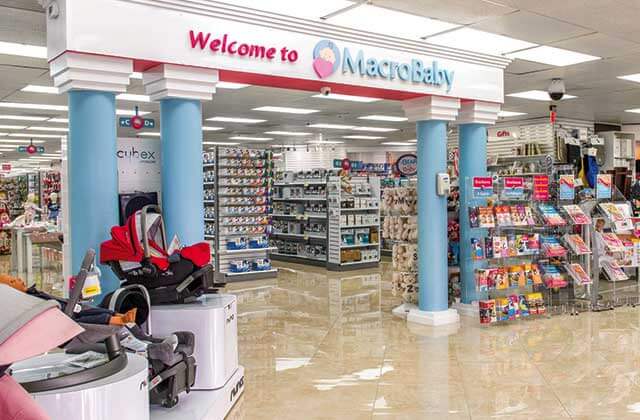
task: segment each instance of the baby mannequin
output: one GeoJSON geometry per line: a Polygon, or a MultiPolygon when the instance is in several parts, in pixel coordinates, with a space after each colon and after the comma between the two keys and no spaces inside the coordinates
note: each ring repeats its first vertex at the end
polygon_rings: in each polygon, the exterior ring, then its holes
{"type": "Polygon", "coordinates": [[[47,207],[48,209],[48,220],[55,223],[57,221],[60,209],[60,205],[58,201],[58,195],[56,192],[52,192],[49,197],[49,203],[47,207]]]}

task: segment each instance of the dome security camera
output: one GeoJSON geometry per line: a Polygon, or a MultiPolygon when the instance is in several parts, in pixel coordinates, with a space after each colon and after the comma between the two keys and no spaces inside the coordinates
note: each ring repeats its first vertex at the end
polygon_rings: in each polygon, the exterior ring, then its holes
{"type": "Polygon", "coordinates": [[[325,96],[328,96],[331,92],[331,88],[329,87],[323,87],[320,89],[320,93],[325,96]]]}
{"type": "Polygon", "coordinates": [[[554,78],[551,82],[548,89],[548,93],[552,101],[558,101],[562,99],[566,91],[564,80],[559,78],[554,78]]]}

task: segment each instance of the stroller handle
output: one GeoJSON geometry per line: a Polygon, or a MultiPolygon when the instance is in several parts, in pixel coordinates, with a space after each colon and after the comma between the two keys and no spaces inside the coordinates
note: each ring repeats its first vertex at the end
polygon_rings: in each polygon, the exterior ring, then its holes
{"type": "Polygon", "coordinates": [[[81,293],[89,271],[94,261],[96,253],[95,250],[90,248],[87,251],[84,257],[79,271],[77,275],[73,290],[71,292],[64,312],[67,316],[72,317],[76,304],[80,301],[81,293]]]}
{"type": "Polygon", "coordinates": [[[146,215],[151,212],[156,213],[160,215],[160,229],[163,245],[162,243],[162,247],[166,250],[167,243],[166,238],[164,223],[162,216],[162,212],[159,206],[151,204],[145,206],[140,210],[141,214],[141,220],[142,240],[144,255],[145,258],[150,258],[151,255],[149,250],[149,246],[147,226],[147,220],[146,215]]]}

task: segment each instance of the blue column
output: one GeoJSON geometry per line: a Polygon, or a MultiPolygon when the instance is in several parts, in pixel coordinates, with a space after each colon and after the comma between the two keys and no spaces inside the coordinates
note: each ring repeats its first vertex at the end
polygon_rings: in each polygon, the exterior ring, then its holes
{"type": "Polygon", "coordinates": [[[447,201],[445,196],[437,196],[436,191],[436,174],[446,172],[446,122],[437,120],[417,121],[418,195],[418,259],[419,309],[423,311],[443,311],[448,309],[448,271],[447,250],[448,246],[447,227],[447,201]]]}
{"type": "MultiPolygon", "coordinates": [[[[118,179],[116,149],[116,117],[115,94],[106,92],[77,90],[69,92],[68,188],[71,250],[71,273],[77,273],[85,253],[89,247],[99,252],[101,242],[110,238],[110,228],[119,223],[118,212],[118,179]]],[[[102,266],[102,291],[104,295],[118,288],[119,282],[109,267],[102,266]]]]}
{"type": "Polygon", "coordinates": [[[201,105],[199,101],[173,98],[162,99],[160,106],[161,116],[161,130],[162,146],[161,150],[162,172],[162,206],[168,241],[172,239],[174,234],[178,235],[182,244],[189,245],[204,240],[203,170],[202,165],[202,116],[201,105]]]}
{"type": "Polygon", "coordinates": [[[460,124],[459,129],[459,151],[460,155],[459,168],[460,198],[460,266],[462,292],[461,301],[467,304],[479,299],[476,289],[475,276],[475,269],[484,263],[472,261],[470,242],[472,237],[479,238],[486,235],[485,230],[470,229],[468,208],[482,204],[471,197],[471,178],[477,176],[485,176],[487,172],[486,159],[487,137],[487,131],[485,124],[472,123],[470,124],[460,124]]]}

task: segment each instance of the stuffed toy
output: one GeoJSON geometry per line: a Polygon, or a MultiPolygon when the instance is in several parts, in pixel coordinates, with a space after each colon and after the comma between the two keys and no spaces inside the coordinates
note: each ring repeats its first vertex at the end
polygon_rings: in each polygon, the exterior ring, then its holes
{"type": "Polygon", "coordinates": [[[5,284],[17,290],[22,292],[26,292],[27,291],[27,287],[23,280],[17,277],[13,277],[5,274],[0,274],[0,284],[5,284]]]}

